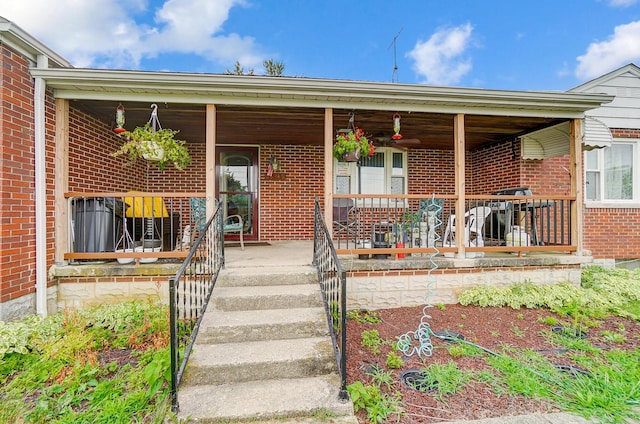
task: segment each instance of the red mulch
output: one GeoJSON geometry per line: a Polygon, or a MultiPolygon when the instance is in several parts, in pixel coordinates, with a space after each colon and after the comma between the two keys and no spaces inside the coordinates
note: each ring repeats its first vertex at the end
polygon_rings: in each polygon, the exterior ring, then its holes
{"type": "MultiPolygon", "coordinates": [[[[553,406],[544,401],[530,399],[523,396],[497,395],[486,384],[470,383],[461,391],[453,395],[445,396],[442,401],[429,392],[422,392],[406,387],[401,381],[401,373],[407,369],[424,368],[434,363],[445,364],[453,360],[459,369],[479,371],[491,369],[481,357],[452,357],[447,350],[450,343],[432,336],[433,351],[431,356],[420,358],[415,355],[408,358],[401,354],[404,363],[401,369],[392,370],[396,384],[393,389],[401,393],[406,415],[402,417],[402,423],[438,423],[443,421],[470,420],[504,416],[556,411],[553,406]]],[[[571,323],[571,318],[562,318],[546,310],[512,309],[508,307],[481,307],[454,305],[447,305],[443,308],[433,307],[426,310],[431,317],[428,321],[433,331],[448,330],[461,334],[468,341],[499,353],[504,345],[521,349],[552,350],[545,354],[554,357],[554,363],[571,364],[566,354],[558,353],[542,334],[551,330],[550,325],[541,323],[537,319],[553,316],[567,324],[571,323]]],[[[352,320],[347,323],[348,384],[358,381],[368,384],[373,383],[364,370],[372,364],[378,364],[387,371],[385,361],[391,346],[383,345],[380,354],[375,355],[361,346],[361,333],[365,330],[377,329],[381,338],[387,341],[395,341],[398,336],[417,329],[423,315],[423,306],[399,308],[375,311],[382,319],[382,324],[359,324],[352,320]]],[[[613,345],[600,335],[605,330],[620,333],[619,324],[623,324],[627,334],[627,342],[614,346],[624,349],[633,349],[639,346],[640,323],[626,319],[611,317],[601,321],[600,327],[588,329],[588,337],[591,344],[600,346],[613,345]]],[[[358,417],[361,422],[367,422],[365,411],[358,411],[358,417]]]]}

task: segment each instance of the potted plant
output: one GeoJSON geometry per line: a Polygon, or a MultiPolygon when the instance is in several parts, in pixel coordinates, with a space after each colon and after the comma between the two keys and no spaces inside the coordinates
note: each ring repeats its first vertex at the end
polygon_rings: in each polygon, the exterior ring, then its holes
{"type": "Polygon", "coordinates": [[[333,154],[336,159],[340,161],[356,161],[360,159],[360,157],[372,156],[375,152],[375,148],[372,142],[367,139],[362,129],[355,127],[355,130],[340,130],[337,134],[333,148],[333,154]]]}
{"type": "Polygon", "coordinates": [[[189,164],[191,159],[184,141],[175,139],[175,135],[180,131],[161,128],[154,130],[149,122],[142,127],[137,127],[132,131],[127,131],[122,134],[126,141],[112,156],[127,155],[132,162],[142,158],[154,163],[162,172],[168,164],[172,163],[178,170],[182,170],[189,164]]]}

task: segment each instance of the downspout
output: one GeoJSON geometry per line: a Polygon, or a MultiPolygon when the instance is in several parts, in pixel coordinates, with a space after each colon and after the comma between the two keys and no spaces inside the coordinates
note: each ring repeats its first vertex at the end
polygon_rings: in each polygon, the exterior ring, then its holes
{"type": "MultiPolygon", "coordinates": [[[[35,78],[34,85],[34,118],[35,168],[35,200],[36,258],[36,312],[45,318],[48,314],[47,302],[46,237],[46,156],[45,125],[45,109],[46,81],[41,78],[35,78]]],[[[48,68],[48,57],[40,54],[37,58],[37,68],[48,68]]]]}

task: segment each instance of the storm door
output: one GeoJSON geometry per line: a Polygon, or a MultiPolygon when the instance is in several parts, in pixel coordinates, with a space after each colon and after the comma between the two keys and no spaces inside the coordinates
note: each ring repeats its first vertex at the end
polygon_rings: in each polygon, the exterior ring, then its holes
{"type": "MultiPolygon", "coordinates": [[[[218,147],[217,167],[218,183],[216,197],[223,200],[227,218],[233,215],[241,215],[243,222],[245,240],[258,240],[258,168],[258,149],[251,147],[218,147]]],[[[230,233],[225,235],[225,240],[238,240],[240,235],[230,233]]]]}

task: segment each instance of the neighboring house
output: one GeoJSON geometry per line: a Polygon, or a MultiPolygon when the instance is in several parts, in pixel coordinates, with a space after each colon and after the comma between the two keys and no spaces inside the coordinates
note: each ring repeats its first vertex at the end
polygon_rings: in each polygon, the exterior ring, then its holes
{"type": "MultiPolygon", "coordinates": [[[[218,197],[241,211],[245,221],[245,241],[313,240],[315,198],[319,198],[326,222],[332,222],[334,196],[367,194],[356,201],[369,213],[358,241],[362,243],[383,220],[372,213],[394,213],[397,225],[413,203],[437,196],[444,205],[443,221],[478,204],[501,204],[492,193],[502,189],[529,186],[540,204],[555,205],[539,222],[540,243],[514,248],[505,245],[505,233],[498,235],[500,243],[488,247],[471,240],[464,223],[458,224],[456,242],[445,248],[456,258],[442,262],[436,274],[447,291],[436,301],[453,302],[460,285],[503,284],[526,279],[542,283],[579,279],[581,264],[592,261],[584,251],[598,246],[583,244],[582,147],[581,127],[586,112],[610,102],[614,96],[604,94],[513,91],[318,79],[84,69],[76,69],[9,21],[0,19],[0,141],[2,148],[2,269],[0,273],[0,320],[35,312],[45,314],[67,306],[78,306],[158,291],[172,272],[141,266],[94,268],[90,265],[67,266],[75,254],[69,198],[124,197],[126,192],[143,191],[164,198],[172,217],[178,217],[180,233],[189,220],[188,196],[205,197],[210,211],[218,197]],[[113,130],[116,109],[121,103],[126,109],[126,128],[147,123],[152,102],[158,105],[162,127],[180,130],[193,159],[185,171],[171,169],[161,172],[142,163],[130,164],[111,155],[123,142],[113,130]],[[376,141],[376,154],[358,166],[335,161],[331,152],[336,131],[348,125],[350,117],[376,141]],[[397,112],[402,116],[401,131],[407,143],[395,145],[390,137],[397,112]],[[538,147],[544,155],[528,160],[528,147],[538,147]],[[513,250],[532,254],[525,257],[509,255],[513,250]],[[382,199],[393,199],[393,206],[381,206],[382,199]],[[533,254],[537,252],[551,253],[543,259],[533,254]],[[273,173],[274,159],[280,166],[273,173]]],[[[380,307],[422,302],[429,263],[420,257],[411,261],[363,261],[349,271],[349,307],[380,307]]],[[[412,238],[409,253],[429,251],[412,238]]],[[[169,248],[157,255],[168,258],[175,253],[169,248]]]]}
{"type": "MultiPolygon", "coordinates": [[[[586,249],[590,250],[595,259],[623,261],[640,257],[640,68],[634,64],[629,64],[583,84],[568,91],[575,93],[595,93],[615,96],[613,101],[598,108],[587,111],[586,115],[604,124],[612,136],[609,147],[586,151],[584,163],[585,179],[584,244],[586,249]]],[[[587,131],[585,137],[591,134],[587,131]]]]}

